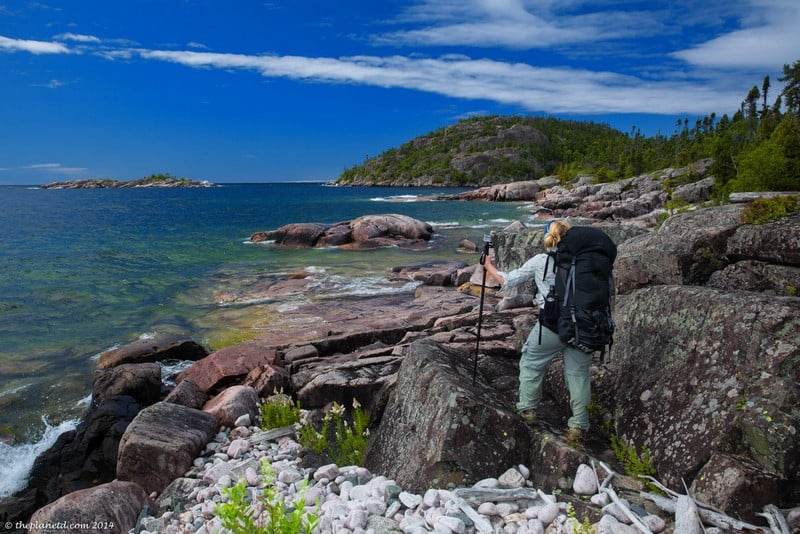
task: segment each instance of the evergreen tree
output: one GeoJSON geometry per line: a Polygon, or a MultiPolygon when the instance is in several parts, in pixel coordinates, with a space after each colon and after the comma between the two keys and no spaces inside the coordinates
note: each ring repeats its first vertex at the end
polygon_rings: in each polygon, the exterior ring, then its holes
{"type": "Polygon", "coordinates": [[[788,111],[795,114],[796,117],[800,117],[800,60],[796,60],[792,66],[786,64],[782,67],[784,76],[778,79],[785,83],[782,93],[784,103],[788,111]]]}

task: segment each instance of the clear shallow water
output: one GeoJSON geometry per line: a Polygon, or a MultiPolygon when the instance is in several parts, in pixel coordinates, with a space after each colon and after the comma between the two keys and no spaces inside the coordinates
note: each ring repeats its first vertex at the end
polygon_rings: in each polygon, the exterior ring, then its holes
{"type": "Polygon", "coordinates": [[[385,275],[390,267],[447,259],[477,260],[472,256],[458,256],[456,245],[465,237],[479,243],[483,234],[517,219],[527,220],[529,214],[518,205],[480,202],[414,202],[415,195],[452,193],[460,190],[388,188],[339,188],[307,183],[279,184],[231,184],[213,188],[169,189],[46,190],[23,187],[0,187],[0,473],[16,472],[23,457],[35,456],[52,435],[68,429],[87,407],[96,355],[112,346],[126,343],[145,335],[179,332],[213,348],[247,336],[258,310],[244,305],[224,306],[214,303],[217,294],[240,291],[265,278],[278,279],[290,272],[312,267],[327,292],[370,292],[384,290],[385,275]],[[376,213],[402,213],[433,224],[438,232],[429,250],[413,252],[391,249],[358,252],[333,249],[300,250],[245,242],[253,232],[272,229],[291,222],[336,222],[376,213]],[[404,201],[396,202],[389,198],[402,195],[404,201]]]}

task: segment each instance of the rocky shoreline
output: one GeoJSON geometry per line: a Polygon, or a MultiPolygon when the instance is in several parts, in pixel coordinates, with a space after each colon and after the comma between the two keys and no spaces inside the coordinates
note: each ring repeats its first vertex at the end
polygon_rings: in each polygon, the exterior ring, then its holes
{"type": "MultiPolygon", "coordinates": [[[[598,465],[625,472],[610,448],[610,436],[639,452],[644,446],[661,483],[682,495],[688,494],[740,522],[733,528],[702,520],[708,532],[773,531],[762,514],[778,509],[771,517],[796,530],[800,520],[800,215],[759,226],[742,225],[742,205],[696,207],[668,217],[664,204],[679,188],[668,193],[660,179],[682,175],[676,170],[611,184],[584,184],[560,192],[556,186],[536,193],[537,208],[587,224],[597,224],[618,243],[615,320],[619,326],[610,361],[594,363],[593,426],[584,451],[576,451],[563,443],[567,406],[560,363],[547,372],[541,427],[528,428],[514,411],[519,349],[536,318],[529,295],[502,295],[489,287],[477,345],[478,296],[481,294],[477,256],[473,265],[450,263],[398,268],[388,276],[413,280],[420,285],[411,293],[305,304],[260,331],[259,338],[210,353],[190,340],[153,340],[100,357],[90,413],[78,429],[39,459],[30,488],[0,504],[0,519],[26,521],[34,508],[40,520],[79,519],[91,508],[93,517],[134,526],[145,504],[150,512],[137,529],[206,528],[208,508],[220,486],[247,474],[225,476],[209,466],[236,463],[259,454],[282,454],[287,480],[306,476],[343,512],[341,488],[346,482],[382,494],[389,480],[416,499],[429,497],[425,510],[405,504],[387,517],[386,509],[367,518],[379,516],[394,521],[401,532],[426,532],[436,528],[434,499],[518,471],[524,486],[572,503],[579,519],[588,517],[593,524],[610,514],[574,489],[580,466],[594,466],[594,477],[605,478],[598,465]],[[259,400],[282,388],[318,416],[332,402],[351,403],[354,398],[374,415],[364,471],[309,462],[290,435],[266,439],[254,426],[259,400]],[[162,377],[158,361],[184,359],[196,362],[177,377],[162,377]],[[204,480],[205,490],[170,488],[184,479],[204,480]],[[175,378],[175,389],[163,390],[162,378],[175,378]],[[426,522],[400,524],[409,515],[426,522]],[[165,500],[167,494],[196,501],[165,500]]],[[[517,223],[492,237],[498,264],[505,269],[518,265],[541,247],[541,233],[517,223]]],[[[643,480],[616,475],[610,479],[638,518],[656,514],[665,522],[664,531],[692,532],[676,525],[685,514],[655,509],[643,480]]],[[[487,512],[501,504],[490,500],[475,504],[476,512],[503,532],[544,532],[537,515],[510,524],[487,512]]],[[[344,505],[353,515],[336,532],[392,532],[394,522],[381,527],[367,527],[360,505],[344,505]]],[[[707,183],[705,175],[680,189],[687,197],[702,199],[707,183]]],[[[472,526],[447,519],[437,532],[479,532],[474,519],[472,526]]],[[[533,516],[534,504],[509,513],[533,516]]],[[[607,529],[608,532],[635,532],[629,524],[607,529]]],[[[547,532],[562,532],[551,522],[547,532]]]]}

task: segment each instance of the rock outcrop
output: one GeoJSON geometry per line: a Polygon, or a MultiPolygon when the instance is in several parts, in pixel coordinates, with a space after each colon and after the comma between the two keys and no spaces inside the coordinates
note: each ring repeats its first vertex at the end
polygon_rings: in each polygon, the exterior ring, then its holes
{"type": "Polygon", "coordinates": [[[429,340],[420,340],[411,344],[398,374],[393,393],[368,451],[366,466],[374,472],[389,473],[404,487],[417,493],[431,487],[446,487],[470,485],[485,478],[496,476],[499,465],[510,466],[526,462],[530,440],[527,427],[512,410],[508,400],[488,384],[484,375],[475,373],[475,378],[480,384],[473,382],[473,363],[464,351],[450,349],[429,340]],[[502,432],[484,433],[486,428],[502,429],[502,432]]]}
{"type": "Polygon", "coordinates": [[[193,340],[177,335],[167,335],[153,338],[143,339],[101,353],[97,365],[98,369],[110,368],[125,363],[134,363],[157,362],[167,360],[186,360],[193,361],[205,357],[208,353],[207,349],[193,340]]]}
{"type": "Polygon", "coordinates": [[[250,242],[261,242],[268,241],[291,247],[339,247],[353,249],[366,249],[390,246],[414,249],[423,248],[433,235],[433,229],[431,225],[408,216],[395,214],[361,216],[357,219],[332,224],[314,223],[294,223],[283,226],[274,231],[256,232],[250,236],[250,242]]]}

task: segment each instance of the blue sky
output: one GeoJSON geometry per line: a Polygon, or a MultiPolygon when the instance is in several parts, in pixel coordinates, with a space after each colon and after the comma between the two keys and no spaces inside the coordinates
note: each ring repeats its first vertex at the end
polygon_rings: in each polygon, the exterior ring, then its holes
{"type": "Polygon", "coordinates": [[[674,132],[676,119],[735,113],[750,87],[771,76],[771,102],[779,92],[782,66],[800,59],[800,0],[703,1],[461,0],[218,1],[204,0],[107,0],[53,1],[0,0],[0,184],[39,184],[70,179],[104,177],[126,180],[162,172],[212,182],[255,182],[335,179],[344,169],[420,135],[470,116],[490,114],[545,115],[602,122],[627,132],[635,125],[648,135],[674,132]]]}

